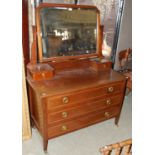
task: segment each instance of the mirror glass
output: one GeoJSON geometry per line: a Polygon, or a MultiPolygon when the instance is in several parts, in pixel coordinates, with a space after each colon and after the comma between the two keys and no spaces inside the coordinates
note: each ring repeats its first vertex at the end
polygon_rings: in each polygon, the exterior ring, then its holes
{"type": "Polygon", "coordinates": [[[95,8],[91,8],[87,9],[83,8],[75,8],[53,7],[44,7],[46,8],[41,8],[40,17],[41,38],[42,42],[42,46],[43,58],[46,58],[62,56],[75,56],[85,54],[91,54],[96,53],[97,45],[97,12],[95,8]]]}

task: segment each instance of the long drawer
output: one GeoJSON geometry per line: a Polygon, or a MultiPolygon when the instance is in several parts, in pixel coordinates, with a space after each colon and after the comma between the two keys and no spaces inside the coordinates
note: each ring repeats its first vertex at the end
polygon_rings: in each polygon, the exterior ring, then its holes
{"type": "Polygon", "coordinates": [[[79,102],[87,100],[92,98],[101,96],[106,95],[113,95],[119,93],[123,93],[124,89],[124,83],[117,83],[113,84],[105,85],[104,87],[100,87],[96,88],[83,91],[75,93],[66,94],[64,95],[60,95],[56,97],[48,97],[47,103],[47,107],[48,109],[52,109],[55,105],[56,106],[67,104],[79,102]]]}
{"type": "Polygon", "coordinates": [[[89,113],[94,111],[111,107],[115,105],[120,105],[120,104],[122,100],[122,95],[115,95],[117,96],[109,97],[102,97],[86,101],[87,102],[81,102],[76,104],[76,106],[65,105],[63,106],[59,106],[48,111],[48,124],[51,124],[58,121],[63,120],[64,120],[80,116],[85,115],[89,113]]]}
{"type": "Polygon", "coordinates": [[[50,138],[64,134],[72,131],[75,130],[94,124],[101,121],[109,119],[115,116],[119,113],[120,107],[119,109],[116,105],[115,107],[110,108],[94,112],[90,113],[89,114],[82,117],[78,117],[73,119],[73,120],[68,121],[64,121],[64,122],[56,126],[49,127],[48,130],[48,138],[50,138]]]}

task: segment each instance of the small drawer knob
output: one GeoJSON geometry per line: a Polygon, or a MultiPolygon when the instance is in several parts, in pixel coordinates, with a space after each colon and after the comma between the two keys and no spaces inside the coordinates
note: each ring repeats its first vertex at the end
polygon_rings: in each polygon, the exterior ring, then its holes
{"type": "Polygon", "coordinates": [[[110,93],[114,91],[114,87],[109,87],[108,90],[109,94],[110,93]]]}
{"type": "Polygon", "coordinates": [[[111,99],[107,99],[106,102],[107,105],[110,105],[112,103],[111,99]]]}
{"type": "Polygon", "coordinates": [[[62,117],[65,118],[69,115],[68,114],[67,112],[62,112],[62,117]]]}
{"type": "Polygon", "coordinates": [[[105,112],[104,115],[107,119],[110,115],[109,112],[105,112]]]}
{"type": "Polygon", "coordinates": [[[65,125],[63,125],[61,129],[64,131],[68,130],[67,129],[67,126],[65,125]]]}
{"type": "Polygon", "coordinates": [[[64,98],[63,96],[62,102],[64,103],[68,103],[69,101],[69,99],[66,95],[64,98]]]}
{"type": "Polygon", "coordinates": [[[43,79],[44,77],[45,79],[45,75],[46,76],[44,72],[42,74],[43,79]]]}

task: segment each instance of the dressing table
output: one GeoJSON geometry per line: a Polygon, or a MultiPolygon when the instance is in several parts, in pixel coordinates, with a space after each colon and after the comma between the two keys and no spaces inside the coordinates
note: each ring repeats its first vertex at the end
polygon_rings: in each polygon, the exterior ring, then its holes
{"type": "Polygon", "coordinates": [[[104,60],[101,51],[102,38],[100,30],[100,15],[98,9],[94,6],[71,5],[67,4],[53,4],[41,3],[36,9],[36,25],[33,29],[33,42],[31,50],[31,61],[27,66],[27,77],[29,92],[30,112],[31,118],[43,138],[43,146],[45,151],[47,148],[48,140],[55,137],[83,128],[108,119],[115,118],[115,124],[118,124],[119,117],[121,112],[124,96],[126,80],[123,76],[111,69],[111,62],[104,60]]]}

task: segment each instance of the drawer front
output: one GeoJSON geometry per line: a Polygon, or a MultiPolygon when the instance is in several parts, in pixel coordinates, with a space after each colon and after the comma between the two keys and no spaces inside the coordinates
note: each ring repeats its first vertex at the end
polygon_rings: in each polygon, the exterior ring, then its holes
{"type": "Polygon", "coordinates": [[[72,131],[75,130],[94,124],[101,121],[109,119],[115,116],[119,113],[119,109],[118,107],[114,107],[112,108],[103,110],[97,111],[99,112],[94,112],[82,117],[74,118],[73,120],[69,121],[65,121],[60,124],[56,126],[50,127],[48,129],[48,138],[50,138],[64,134],[72,131]]]}
{"type": "Polygon", "coordinates": [[[119,84],[115,84],[107,85],[103,87],[92,89],[90,89],[86,91],[78,92],[80,93],[67,94],[56,97],[49,97],[47,101],[48,103],[47,102],[48,109],[52,109],[54,105],[55,106],[63,105],[67,104],[79,102],[87,100],[93,98],[105,95],[113,95],[119,93],[123,93],[124,91],[124,87],[125,87],[124,83],[117,83],[119,84]]]}
{"type": "Polygon", "coordinates": [[[76,117],[88,114],[88,113],[102,109],[108,108],[114,106],[114,105],[118,105],[119,106],[122,100],[122,95],[116,95],[118,96],[108,97],[101,97],[96,99],[88,100],[87,102],[83,102],[75,104],[78,106],[73,106],[72,109],[69,105],[59,106],[48,111],[48,124],[49,124],[62,120],[70,119],[76,117]]]}

